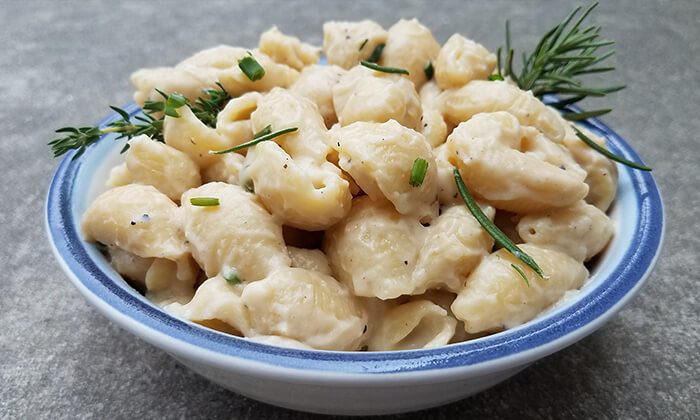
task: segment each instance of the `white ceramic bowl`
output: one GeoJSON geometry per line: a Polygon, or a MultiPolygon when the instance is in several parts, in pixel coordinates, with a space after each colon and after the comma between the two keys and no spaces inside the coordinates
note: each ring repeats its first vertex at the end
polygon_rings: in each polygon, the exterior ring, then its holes
{"type": "MultiPolygon", "coordinates": [[[[272,346],[220,333],[169,315],[145,299],[118,275],[94,246],[82,240],[79,225],[81,215],[104,183],[107,171],[122,145],[105,138],[74,161],[70,153],[58,168],[49,190],[46,213],[47,228],[54,253],[68,277],[89,302],[108,318],[137,336],[170,354],[185,365],[214,382],[246,396],[280,406],[312,412],[343,414],[380,414],[416,410],[455,401],[486,389],[517,373],[536,360],[574,343],[599,328],[637,292],[649,274],[660,250],[664,229],[663,208],[659,192],[651,174],[620,166],[618,196],[610,214],[617,230],[614,239],[592,271],[590,279],[578,293],[525,325],[480,339],[428,350],[385,352],[343,352],[299,350],[272,346]]],[[[586,125],[593,131],[605,136],[612,151],[632,160],[640,161],[635,152],[616,134],[597,120],[589,120],[586,125]]],[[[140,111],[134,103],[125,108],[133,115],[140,111]]],[[[99,124],[104,125],[118,118],[115,113],[99,124]]]]}

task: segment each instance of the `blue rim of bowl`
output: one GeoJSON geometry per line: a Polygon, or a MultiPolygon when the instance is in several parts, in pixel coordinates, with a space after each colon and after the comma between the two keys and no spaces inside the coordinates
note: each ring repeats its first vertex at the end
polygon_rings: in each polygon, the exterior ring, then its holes
{"type": "MultiPolygon", "coordinates": [[[[525,354],[514,363],[522,365],[571,344],[599,327],[633,296],[649,275],[660,250],[664,232],[664,211],[659,191],[650,172],[638,171],[618,164],[618,170],[627,172],[634,186],[634,194],[639,212],[634,234],[620,262],[609,275],[598,284],[595,291],[562,310],[529,322],[518,328],[474,340],[432,349],[388,352],[345,352],[302,350],[272,346],[217,332],[167,314],[123,284],[118,284],[93,261],[87,250],[92,246],[82,239],[78,230],[79,222],[73,219],[74,181],[89,148],[84,155],[74,160],[75,151],[70,152],[60,164],[52,180],[48,194],[45,221],[54,253],[71,280],[94,306],[107,305],[108,309],[97,307],[107,316],[147,341],[160,341],[164,335],[170,342],[170,352],[190,349],[190,353],[203,349],[218,357],[233,358],[240,362],[261,363],[269,366],[296,370],[351,374],[420,372],[479,366],[525,354]],[[139,330],[144,325],[148,330],[139,330]]],[[[642,162],[635,151],[616,133],[597,119],[589,119],[578,123],[605,137],[610,151],[636,162],[642,162]]],[[[131,117],[141,111],[134,102],[124,107],[131,117]]],[[[114,112],[99,123],[100,128],[120,117],[114,112]]]]}

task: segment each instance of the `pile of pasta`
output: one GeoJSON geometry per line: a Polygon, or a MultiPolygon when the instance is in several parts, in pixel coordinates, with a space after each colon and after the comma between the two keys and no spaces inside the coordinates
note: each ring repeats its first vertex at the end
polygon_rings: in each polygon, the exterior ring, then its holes
{"type": "MultiPolygon", "coordinates": [[[[269,344],[323,350],[408,350],[446,345],[512,328],[534,318],[585,282],[589,274],[585,263],[605,248],[615,230],[606,213],[616,194],[617,176],[615,164],[583,144],[560,114],[509,81],[488,81],[496,66],[496,56],[478,43],[456,33],[441,46],[416,19],[399,21],[387,30],[372,21],[327,23],[323,25],[325,65],[317,64],[322,51],[274,28],[262,34],[257,49],[218,46],[197,53],[173,67],[141,69],[132,75],[137,103],[161,98],[157,91],[182,94],[194,102],[204,89],[221,86],[234,97],[221,109],[215,129],[204,124],[186,106],[178,109],[180,117],[164,117],[164,144],[143,136],[131,139],[123,162],[111,170],[107,190],[88,207],[81,224],[87,240],[105,243],[112,266],[167,312],[210,328],[269,344]],[[542,278],[504,249],[498,247],[465,206],[455,184],[452,169],[456,166],[485,214],[538,263],[548,278],[542,278]],[[233,153],[213,155],[208,152],[243,144],[268,125],[274,130],[295,127],[299,130],[233,153]],[[407,70],[409,75],[381,72],[360,65],[381,43],[385,45],[378,64],[407,70]],[[250,54],[265,70],[264,78],[253,82],[240,69],[237,61],[250,54]],[[423,182],[415,187],[408,182],[417,157],[429,162],[423,182]],[[217,197],[218,206],[193,206],[191,198],[217,197]],[[431,61],[435,75],[429,80],[424,68],[431,61]]],[[[586,131],[587,135],[604,147],[604,139],[586,131]]]]}

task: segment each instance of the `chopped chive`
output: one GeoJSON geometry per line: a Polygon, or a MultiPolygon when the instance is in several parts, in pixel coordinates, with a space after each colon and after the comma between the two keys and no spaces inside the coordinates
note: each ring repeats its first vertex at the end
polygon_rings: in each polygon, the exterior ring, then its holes
{"type": "Polygon", "coordinates": [[[645,171],[652,171],[652,168],[644,165],[633,162],[617,155],[602,147],[596,143],[588,137],[576,127],[573,124],[572,127],[576,133],[579,138],[591,148],[612,160],[633,168],[645,171]]]}
{"type": "Polygon", "coordinates": [[[413,165],[409,181],[409,184],[414,187],[418,187],[423,183],[426,173],[427,173],[428,163],[425,159],[421,158],[416,158],[413,165]]]}
{"type": "Polygon", "coordinates": [[[541,269],[534,260],[534,259],[523,251],[513,242],[494,224],[488,218],[482,211],[468,190],[457,168],[453,166],[453,173],[458,190],[463,200],[472,214],[483,228],[501,245],[513,255],[535,271],[543,280],[549,277],[544,275],[541,269]]]}
{"type": "Polygon", "coordinates": [[[299,129],[296,127],[292,127],[284,129],[269,133],[253,139],[253,140],[225,150],[217,151],[210,150],[209,153],[213,155],[222,154],[236,151],[244,149],[254,145],[261,142],[280,136],[287,133],[293,132],[299,129]]]}
{"type": "Polygon", "coordinates": [[[491,81],[504,81],[504,79],[501,75],[497,74],[492,74],[488,76],[488,80],[491,81]]]}
{"type": "Polygon", "coordinates": [[[368,41],[368,39],[365,39],[361,44],[358,50],[358,51],[362,51],[363,47],[364,48],[368,41]]]}
{"type": "Polygon", "coordinates": [[[242,281],[238,275],[238,274],[237,270],[233,267],[226,267],[223,271],[223,276],[226,281],[230,284],[235,285],[240,284],[242,281]]]}
{"type": "Polygon", "coordinates": [[[527,277],[520,267],[512,263],[511,264],[511,265],[522,277],[525,281],[528,287],[530,287],[529,281],[527,277]]]}
{"type": "Polygon", "coordinates": [[[239,60],[238,61],[238,65],[242,72],[247,76],[250,81],[256,81],[263,78],[265,74],[265,71],[252,55],[249,55],[239,60]]]}
{"type": "Polygon", "coordinates": [[[265,135],[267,135],[271,133],[272,132],[270,123],[269,124],[255,134],[254,133],[253,139],[256,139],[265,135]]]}
{"type": "Polygon", "coordinates": [[[385,43],[380,43],[382,44],[377,45],[370,56],[366,61],[373,63],[377,63],[379,60],[385,46],[385,43]]]}
{"type": "Polygon", "coordinates": [[[208,207],[213,206],[219,206],[220,202],[218,198],[212,197],[195,197],[190,199],[190,201],[191,205],[198,206],[208,207]]]}
{"type": "Polygon", "coordinates": [[[360,64],[371,69],[382,72],[389,73],[396,73],[408,75],[410,74],[407,70],[398,68],[391,67],[381,66],[369,61],[361,60],[360,64]]]}
{"type": "Polygon", "coordinates": [[[423,70],[428,81],[432,79],[434,75],[434,68],[433,64],[431,60],[428,60],[425,65],[423,70]]]}

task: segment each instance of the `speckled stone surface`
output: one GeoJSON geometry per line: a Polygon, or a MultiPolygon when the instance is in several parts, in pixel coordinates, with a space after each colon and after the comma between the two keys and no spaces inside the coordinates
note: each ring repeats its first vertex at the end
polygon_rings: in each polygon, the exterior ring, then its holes
{"type": "MultiPolygon", "coordinates": [[[[107,114],[107,106],[128,104],[133,93],[127,75],[140,67],[171,65],[200,49],[222,43],[254,47],[260,33],[272,26],[320,46],[322,22],[331,19],[374,19],[386,27],[402,17],[419,17],[442,43],[454,32],[460,32],[494,49],[502,43],[504,18],[510,17],[516,46],[530,46],[545,27],[553,25],[576,4],[572,2],[528,1],[451,2],[303,1],[267,2],[263,1],[211,2],[148,1],[105,2],[5,0],[0,7],[0,163],[4,177],[0,187],[0,274],[0,418],[237,418],[294,419],[323,418],[261,404],[225,390],[188,371],[163,352],[121,330],[90,308],[62,273],[49,248],[44,228],[43,213],[47,189],[58,160],[53,160],[45,143],[53,138],[53,130],[61,126],[94,124],[107,114]]],[[[616,110],[602,119],[629,141],[652,167],[663,196],[667,214],[666,243],[657,265],[643,289],[610,323],[578,343],[532,365],[517,376],[477,396],[431,410],[394,416],[398,419],[505,418],[698,418],[700,414],[700,312],[699,290],[700,218],[698,118],[700,83],[700,3],[696,0],[627,0],[602,3],[592,19],[603,26],[605,36],[617,41],[616,81],[627,83],[629,88],[602,101],[616,110]]]]}

